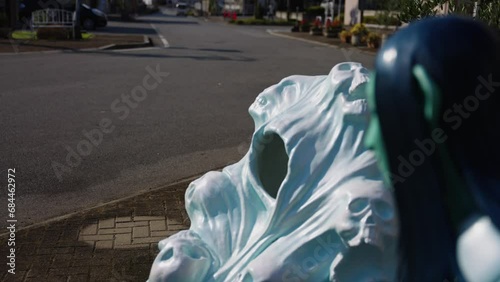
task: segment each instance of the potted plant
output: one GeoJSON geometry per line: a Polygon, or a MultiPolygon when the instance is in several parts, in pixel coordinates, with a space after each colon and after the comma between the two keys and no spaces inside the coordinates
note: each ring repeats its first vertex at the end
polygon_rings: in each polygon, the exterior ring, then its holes
{"type": "Polygon", "coordinates": [[[310,31],[310,34],[313,35],[322,35],[322,24],[320,19],[318,18],[316,18],[310,31]]]}
{"type": "Polygon", "coordinates": [[[9,37],[11,30],[9,26],[8,20],[7,16],[3,13],[0,12],[0,38],[9,38],[9,37]]]}
{"type": "Polygon", "coordinates": [[[375,49],[380,47],[381,40],[381,36],[377,33],[373,32],[370,32],[367,37],[367,46],[371,48],[375,49]]]}
{"type": "Polygon", "coordinates": [[[348,31],[344,30],[340,32],[339,36],[341,40],[342,43],[350,43],[351,41],[351,33],[348,31]]]}
{"type": "Polygon", "coordinates": [[[359,45],[361,43],[361,39],[362,37],[367,35],[368,34],[368,30],[363,23],[359,23],[355,25],[354,26],[350,31],[352,35],[351,40],[351,44],[355,46],[359,45]]]}
{"type": "Polygon", "coordinates": [[[302,32],[309,32],[310,28],[310,24],[307,22],[308,21],[304,19],[300,21],[299,26],[299,30],[302,32]]]}
{"type": "Polygon", "coordinates": [[[342,30],[342,26],[339,20],[335,20],[334,19],[333,24],[330,19],[327,19],[326,23],[325,24],[324,36],[327,37],[333,38],[334,37],[339,37],[339,34],[342,30]]]}

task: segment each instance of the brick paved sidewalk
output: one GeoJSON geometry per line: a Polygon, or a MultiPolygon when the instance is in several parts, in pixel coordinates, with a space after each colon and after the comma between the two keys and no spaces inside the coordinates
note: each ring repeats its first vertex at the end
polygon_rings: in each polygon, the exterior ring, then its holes
{"type": "Polygon", "coordinates": [[[146,281],[153,261],[158,251],[157,242],[189,226],[189,219],[185,211],[184,202],[184,191],[193,178],[161,189],[108,204],[42,225],[21,230],[16,233],[16,267],[15,275],[7,273],[6,258],[8,254],[7,237],[0,237],[0,254],[2,254],[2,266],[1,281],[48,281],[52,282],[63,281],[146,281]]]}

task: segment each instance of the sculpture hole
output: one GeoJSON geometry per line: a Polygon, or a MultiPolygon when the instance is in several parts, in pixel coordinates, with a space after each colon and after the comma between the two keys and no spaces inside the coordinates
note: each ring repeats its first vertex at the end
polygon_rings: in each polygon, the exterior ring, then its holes
{"type": "Polygon", "coordinates": [[[173,256],[173,249],[171,248],[163,254],[161,258],[161,261],[166,261],[172,258],[173,256]]]}
{"type": "Polygon", "coordinates": [[[263,146],[257,158],[257,173],[264,189],[271,197],[276,198],[279,189],[287,173],[288,164],[289,158],[286,152],[284,143],[278,134],[273,133],[265,138],[266,142],[263,146]]]}

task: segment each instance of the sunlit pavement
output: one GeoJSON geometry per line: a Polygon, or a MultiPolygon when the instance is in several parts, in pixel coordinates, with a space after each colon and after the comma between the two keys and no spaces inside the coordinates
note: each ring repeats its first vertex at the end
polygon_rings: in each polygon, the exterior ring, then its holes
{"type": "MultiPolygon", "coordinates": [[[[158,14],[141,18],[139,23],[123,24],[122,28],[150,34],[159,48],[116,51],[67,52],[54,54],[31,54],[1,57],[0,80],[2,85],[0,111],[3,115],[0,124],[3,131],[0,164],[3,169],[17,168],[16,214],[19,226],[25,226],[118,199],[238,161],[246,153],[253,129],[253,123],[246,111],[259,92],[287,76],[295,74],[314,75],[327,74],[335,64],[345,61],[358,61],[370,68],[373,64],[373,55],[341,50],[272,35],[267,32],[268,27],[253,27],[237,26],[190,17],[179,17],[158,14]],[[160,34],[168,43],[168,49],[161,46],[160,34]]],[[[119,28],[112,24],[106,32],[119,28]]],[[[6,217],[6,209],[1,209],[0,215],[6,217]]]]}

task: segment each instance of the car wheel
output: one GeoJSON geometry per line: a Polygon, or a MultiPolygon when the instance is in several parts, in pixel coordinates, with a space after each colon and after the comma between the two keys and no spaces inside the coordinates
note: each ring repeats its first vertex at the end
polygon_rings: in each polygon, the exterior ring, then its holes
{"type": "Polygon", "coordinates": [[[83,23],[83,26],[85,30],[94,30],[96,29],[95,22],[91,19],[85,19],[83,23]]]}

